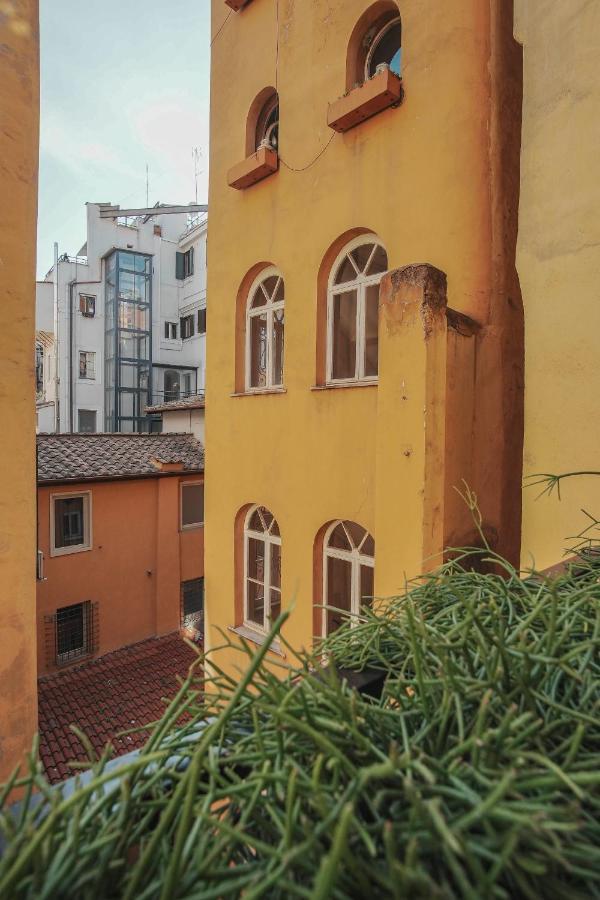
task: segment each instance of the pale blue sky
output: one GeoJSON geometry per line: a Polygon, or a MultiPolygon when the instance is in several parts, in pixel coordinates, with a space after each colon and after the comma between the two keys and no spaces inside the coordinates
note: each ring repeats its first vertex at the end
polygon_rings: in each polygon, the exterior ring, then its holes
{"type": "Polygon", "coordinates": [[[85,202],[110,202],[124,206],[146,205],[146,162],[149,166],[150,202],[187,203],[194,200],[193,146],[202,149],[199,203],[207,198],[210,28],[210,0],[40,0],[41,47],[41,121],[38,238],[38,278],[51,267],[54,241],[58,241],[60,253],[76,254],[85,239],[85,202]]]}

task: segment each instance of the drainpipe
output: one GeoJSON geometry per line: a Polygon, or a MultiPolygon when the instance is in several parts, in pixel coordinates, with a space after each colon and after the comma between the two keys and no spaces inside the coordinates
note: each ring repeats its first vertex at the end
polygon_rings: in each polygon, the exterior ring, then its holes
{"type": "Polygon", "coordinates": [[[60,403],[59,390],[60,386],[59,363],[59,326],[58,289],[58,243],[54,242],[54,276],[53,280],[54,310],[55,361],[54,381],[55,385],[55,432],[60,434],[60,403]]]}
{"type": "Polygon", "coordinates": [[[73,298],[73,291],[77,282],[76,279],[69,282],[69,431],[73,433],[74,411],[74,386],[73,365],[74,343],[74,321],[73,298]]]}

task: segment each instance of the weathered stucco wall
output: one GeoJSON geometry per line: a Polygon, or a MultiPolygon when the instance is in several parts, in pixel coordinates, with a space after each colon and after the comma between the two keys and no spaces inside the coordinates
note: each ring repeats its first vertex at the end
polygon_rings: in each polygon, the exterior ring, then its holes
{"type": "Polygon", "coordinates": [[[180,483],[203,482],[203,475],[192,475],[46,486],[40,486],[38,493],[38,545],[44,554],[44,581],[38,582],[37,597],[38,671],[41,676],[56,668],[47,643],[46,616],[55,614],[58,608],[86,601],[98,603],[98,656],[150,637],[176,631],[180,625],[180,586],[182,581],[203,576],[203,527],[180,530],[180,483]],[[92,515],[92,545],[90,550],[52,557],[50,553],[50,527],[51,495],[90,491],[92,515]]]}
{"type": "MultiPolygon", "coordinates": [[[[598,410],[600,391],[600,84],[597,65],[600,58],[600,3],[580,0],[558,3],[551,0],[516,0],[515,35],[523,45],[524,87],[521,196],[517,263],[523,295],[526,337],[524,475],[599,469],[600,417],[598,410]]],[[[568,538],[589,524],[580,508],[600,517],[600,479],[588,478],[565,481],[560,503],[556,496],[536,499],[541,488],[525,488],[523,495],[522,564],[546,567],[560,561],[568,538]]]]}
{"type": "Polygon", "coordinates": [[[2,427],[0,442],[0,782],[6,777],[30,747],[37,723],[35,640],[35,425],[34,345],[36,225],[39,111],[39,73],[38,0],[17,0],[0,6],[0,193],[4,210],[0,223],[0,408],[2,427]]]}
{"type": "MultiPolygon", "coordinates": [[[[406,453],[411,439],[391,425],[383,408],[400,413],[405,380],[413,403],[424,394],[422,352],[414,342],[383,403],[380,386],[317,391],[320,269],[335,243],[362,230],[374,231],[387,247],[390,270],[427,261],[447,275],[448,305],[480,323],[475,423],[465,413],[462,424],[479,451],[471,471],[486,522],[507,553],[519,557],[521,430],[521,306],[514,270],[516,227],[520,93],[520,50],[512,40],[512,4],[494,0],[402,1],[404,101],[346,133],[334,135],[327,123],[327,105],[345,93],[348,42],[360,17],[372,4],[367,0],[321,0],[279,3],[279,22],[275,3],[254,0],[239,13],[231,13],[223,0],[212,0],[212,54],[209,308],[206,532],[206,592],[208,626],[234,626],[234,521],[244,504],[265,504],[277,518],[281,529],[283,599],[296,604],[285,634],[295,645],[310,644],[313,632],[313,601],[320,574],[315,568],[314,540],[324,524],[338,518],[356,520],[375,537],[375,593],[386,596],[403,589],[405,574],[414,576],[424,563],[412,538],[415,525],[409,513],[423,485],[427,449],[406,453]],[[268,396],[235,396],[236,303],[241,286],[259,263],[277,265],[284,274],[286,290],[285,393],[268,396]],[[281,166],[276,174],[242,192],[227,186],[227,172],[245,157],[247,115],[256,97],[269,85],[279,88],[281,166]],[[388,482],[399,502],[378,507],[377,497],[388,482]]],[[[421,434],[426,413],[420,406],[421,434]]],[[[213,629],[208,640],[220,640],[213,629]]]]}

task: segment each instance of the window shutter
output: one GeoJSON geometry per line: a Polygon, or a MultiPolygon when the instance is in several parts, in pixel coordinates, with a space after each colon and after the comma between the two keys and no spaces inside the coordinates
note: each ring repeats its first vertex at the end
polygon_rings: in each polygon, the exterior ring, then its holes
{"type": "Polygon", "coordinates": [[[206,334],[206,309],[200,309],[198,312],[198,334],[206,334]]]}
{"type": "Polygon", "coordinates": [[[192,246],[189,251],[190,256],[189,261],[189,273],[187,274],[192,275],[194,272],[194,249],[192,246]]]}
{"type": "Polygon", "coordinates": [[[169,334],[170,327],[169,323],[165,321],[164,328],[164,335],[165,339],[169,339],[170,337],[170,332],[169,334]]]}
{"type": "Polygon", "coordinates": [[[184,260],[185,254],[180,252],[176,252],[176,278],[179,280],[183,280],[185,276],[184,271],[184,260]]]}
{"type": "Polygon", "coordinates": [[[80,295],[79,302],[80,313],[85,314],[86,310],[86,299],[84,296],[80,295]]]}

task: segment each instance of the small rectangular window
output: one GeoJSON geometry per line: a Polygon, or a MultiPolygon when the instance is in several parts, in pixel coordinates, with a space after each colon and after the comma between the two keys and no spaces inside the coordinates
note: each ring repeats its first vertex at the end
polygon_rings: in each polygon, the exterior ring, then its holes
{"type": "Polygon", "coordinates": [[[36,394],[40,394],[43,392],[44,382],[44,353],[43,346],[36,343],[35,358],[36,394]]]}
{"type": "Polygon", "coordinates": [[[165,339],[172,340],[177,340],[177,330],[178,326],[176,322],[165,322],[165,339]]]}
{"type": "Polygon", "coordinates": [[[206,308],[198,310],[198,334],[206,334],[206,308]]]}
{"type": "Polygon", "coordinates": [[[78,409],[78,432],[83,433],[95,433],[97,429],[97,412],[93,410],[78,409]]]}
{"type": "Polygon", "coordinates": [[[80,305],[80,311],[83,316],[91,318],[95,317],[96,305],[96,297],[89,295],[80,295],[79,301],[80,305]]]}
{"type": "Polygon", "coordinates": [[[56,611],[56,663],[64,663],[88,654],[89,638],[90,602],[84,602],[61,608],[56,611]]]}
{"type": "Polygon", "coordinates": [[[180,318],[180,325],[181,335],[182,339],[186,339],[190,338],[194,336],[194,315],[188,315],[180,318]]]}
{"type": "Polygon", "coordinates": [[[202,635],[204,628],[204,578],[201,577],[181,583],[181,627],[185,630],[192,630],[202,635]]]}
{"type": "Polygon", "coordinates": [[[181,525],[182,529],[196,527],[203,524],[204,520],[204,487],[203,483],[190,483],[181,485],[181,525]]]}
{"type": "Polygon", "coordinates": [[[190,277],[194,272],[194,248],[192,247],[184,253],[184,278],[190,277]]]}
{"type": "Polygon", "coordinates": [[[56,495],[52,497],[51,510],[51,555],[58,555],[91,549],[90,493],[76,495],[56,495]]]}
{"type": "Polygon", "coordinates": [[[94,380],[95,378],[95,352],[84,351],[80,351],[79,356],[79,379],[94,380]]]}

